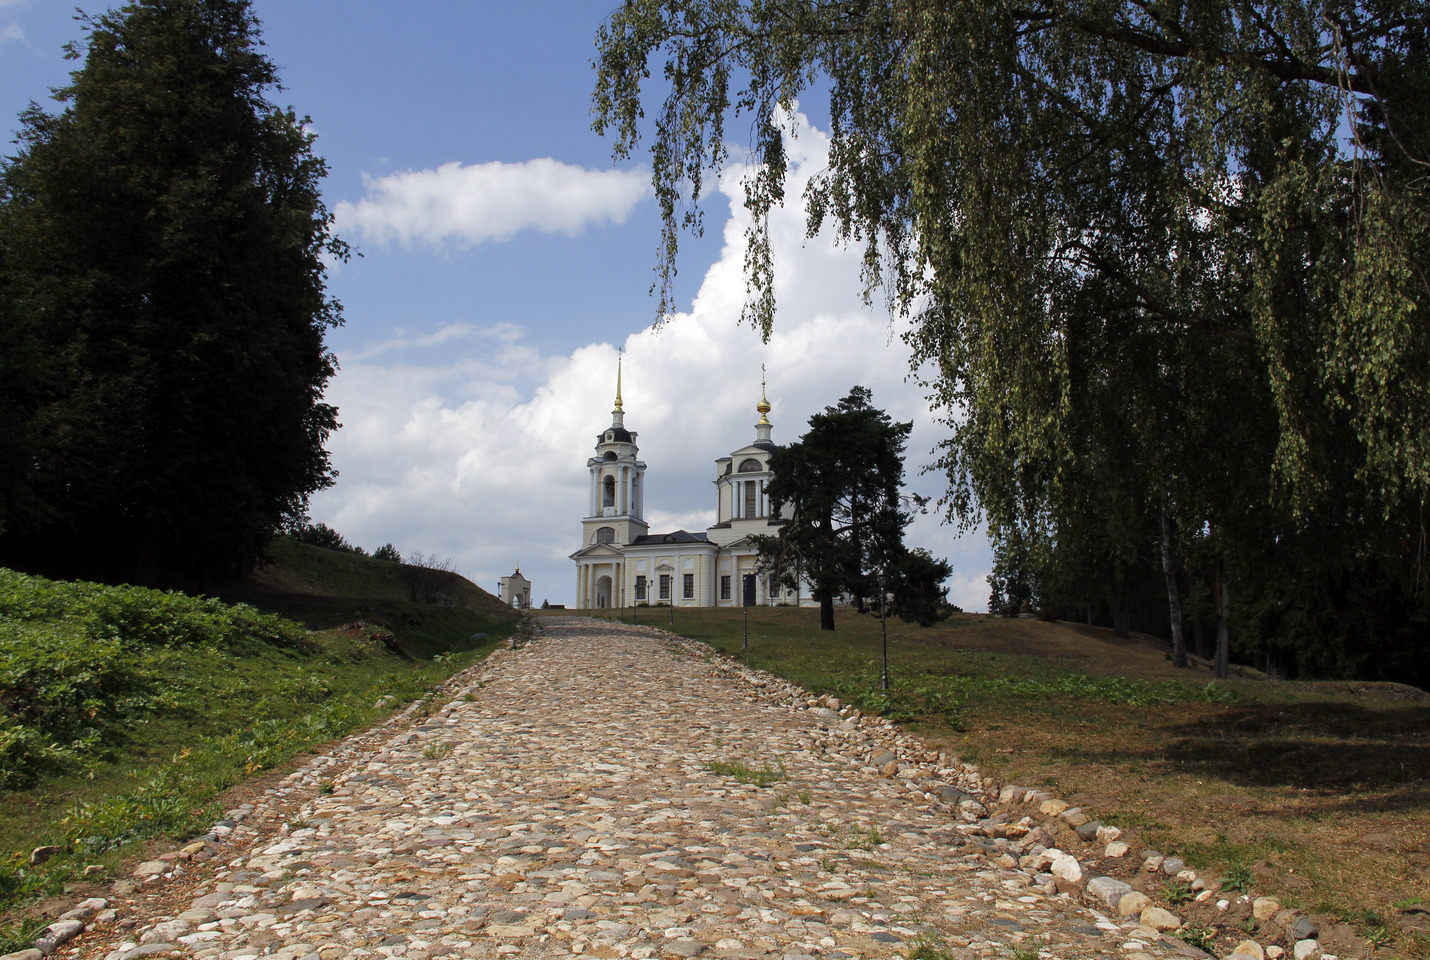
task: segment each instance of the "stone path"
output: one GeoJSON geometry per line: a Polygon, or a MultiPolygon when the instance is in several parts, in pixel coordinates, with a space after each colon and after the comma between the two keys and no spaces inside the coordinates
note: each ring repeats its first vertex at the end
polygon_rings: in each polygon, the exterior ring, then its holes
{"type": "Polygon", "coordinates": [[[1029,870],[994,867],[959,829],[958,810],[933,798],[926,777],[958,773],[926,768],[883,777],[873,764],[899,731],[865,717],[863,724],[789,696],[788,686],[655,630],[576,618],[551,618],[540,641],[474,669],[466,693],[418,724],[360,737],[304,774],[325,781],[280,837],[209,873],[166,917],[118,934],[127,941],[73,945],[93,957],[188,956],[229,960],[269,955],[286,958],[569,957],[876,958],[901,956],[1057,958],[1173,956],[1172,950],[1051,889],[1029,870]]]}

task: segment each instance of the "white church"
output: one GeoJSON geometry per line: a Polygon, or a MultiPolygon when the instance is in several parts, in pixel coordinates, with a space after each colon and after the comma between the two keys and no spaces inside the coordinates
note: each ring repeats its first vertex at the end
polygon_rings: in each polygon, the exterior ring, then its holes
{"type": "Polygon", "coordinates": [[[577,608],[626,607],[639,604],[697,607],[739,607],[747,596],[752,604],[816,605],[803,582],[797,590],[785,590],[757,569],[757,550],[748,539],[753,535],[774,535],[784,520],[771,514],[765,488],[772,475],[768,464],[775,445],[771,440],[770,406],[762,390],[755,441],[716,461],[717,520],[703,532],[650,533],[644,517],[645,463],[638,459],[637,434],[625,428],[619,369],[611,425],[597,437],[594,456],[588,460],[590,495],[587,514],[582,521],[582,546],[570,556],[577,566],[577,608]]]}

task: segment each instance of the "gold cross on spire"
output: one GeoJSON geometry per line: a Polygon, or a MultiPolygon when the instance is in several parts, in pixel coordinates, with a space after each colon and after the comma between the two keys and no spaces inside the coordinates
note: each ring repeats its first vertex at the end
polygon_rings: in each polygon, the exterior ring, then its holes
{"type": "Polygon", "coordinates": [[[757,410],[761,415],[759,425],[765,425],[770,423],[767,416],[768,413],[772,408],[766,397],[766,382],[765,365],[762,363],[762,393],[760,402],[757,405],[757,410]]]}
{"type": "Polygon", "coordinates": [[[621,368],[623,356],[623,348],[621,348],[618,358],[618,373],[615,403],[615,409],[619,410],[623,410],[623,405],[621,393],[621,368]]]}

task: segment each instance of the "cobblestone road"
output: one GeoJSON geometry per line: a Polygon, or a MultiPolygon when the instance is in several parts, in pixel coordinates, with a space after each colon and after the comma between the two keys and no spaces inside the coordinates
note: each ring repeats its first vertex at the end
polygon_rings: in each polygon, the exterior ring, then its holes
{"type": "Polygon", "coordinates": [[[1170,956],[1167,947],[1133,940],[1131,931],[1071,899],[1038,891],[1029,872],[995,868],[959,833],[956,812],[931,798],[919,776],[883,777],[870,763],[896,730],[789,703],[787,687],[653,631],[579,618],[552,619],[540,641],[474,669],[466,692],[416,726],[390,727],[361,737],[294,777],[309,784],[309,798],[282,833],[205,875],[164,918],[152,918],[106,944],[90,943],[87,956],[121,958],[172,954],[229,960],[263,955],[328,960],[350,957],[570,957],[878,958],[900,956],[1057,958],[1170,956]]]}

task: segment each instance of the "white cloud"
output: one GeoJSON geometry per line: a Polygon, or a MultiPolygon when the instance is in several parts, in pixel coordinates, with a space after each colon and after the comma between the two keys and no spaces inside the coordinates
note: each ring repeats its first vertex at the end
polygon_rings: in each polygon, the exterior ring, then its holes
{"type": "MultiPolygon", "coordinates": [[[[344,363],[329,392],[345,424],[330,444],[341,478],[336,487],[314,498],[312,514],[370,549],[390,540],[400,548],[454,557],[460,570],[494,592],[497,578],[518,566],[533,582],[533,597],[568,604],[574,597],[574,565],[566,558],[579,544],[579,521],[587,505],[587,459],[613,408],[617,344],[595,342],[564,356],[543,356],[524,344],[517,327],[450,323],[422,332],[396,331],[390,339],[341,358],[344,363]]],[[[625,425],[638,433],[652,530],[702,530],[713,518],[714,460],[754,439],[762,364],[766,364],[776,442],[794,441],[806,428],[809,415],[837,402],[856,383],[872,389],[874,402],[899,420],[914,420],[907,471],[910,488],[935,498],[944,488],[940,478],[918,473],[944,430],[934,423],[919,389],[907,381],[909,354],[884,312],[861,306],[858,253],[821,240],[803,243],[803,214],[797,207],[775,212],[771,221],[779,282],[779,317],[769,345],[737,321],[743,301],[744,212],[736,169],[720,185],[730,204],[722,255],[708,270],[692,306],[657,330],[644,329],[623,338],[625,425]]],[[[989,551],[981,533],[963,539],[928,515],[917,520],[909,540],[954,563],[950,597],[968,610],[986,607],[989,551]]],[[[798,139],[791,196],[799,196],[803,177],[825,165],[826,137],[806,126],[798,139]]],[[[633,309],[633,327],[645,319],[633,309]]]]}
{"type": "Polygon", "coordinates": [[[454,161],[434,169],[399,172],[380,177],[364,176],[366,196],[357,202],[340,201],[334,209],[339,232],[359,234],[380,244],[469,245],[505,240],[526,229],[577,236],[588,226],[624,222],[634,206],[651,193],[648,173],[640,170],[593,170],[545,158],[516,163],[492,162],[465,166],[454,161]]]}
{"type": "MultiPolygon", "coordinates": [[[[16,23],[11,23],[0,30],[0,46],[10,42],[18,41],[28,47],[30,46],[21,27],[16,23]]],[[[0,7],[6,6],[3,0],[0,0],[0,7]]]]}

